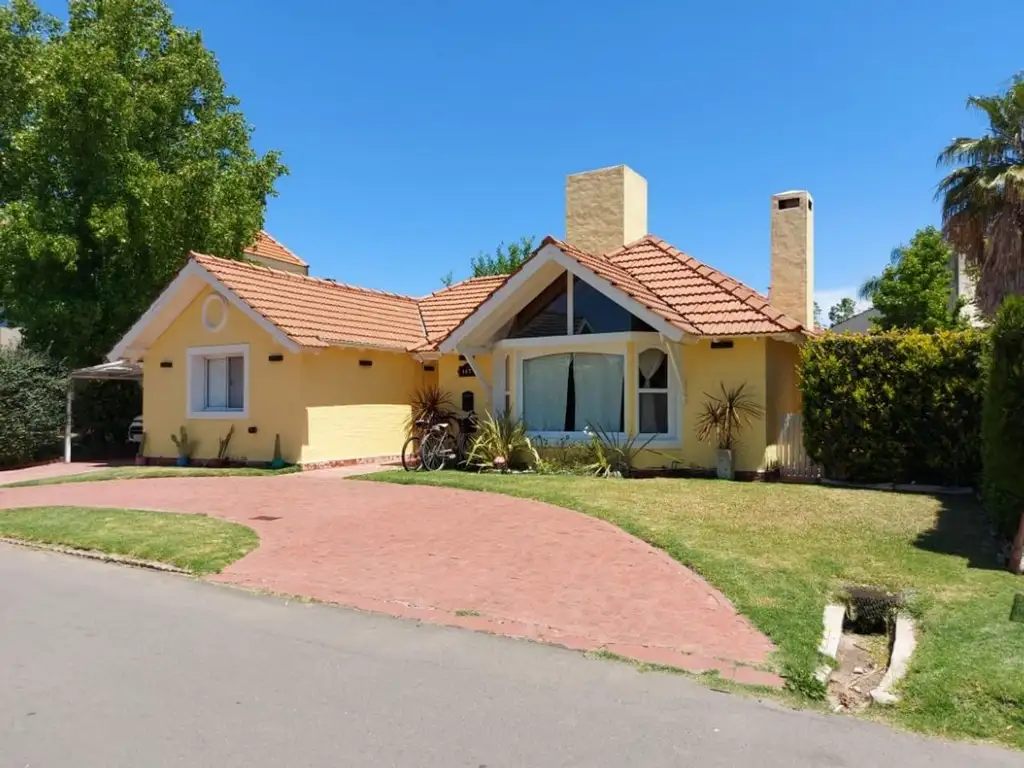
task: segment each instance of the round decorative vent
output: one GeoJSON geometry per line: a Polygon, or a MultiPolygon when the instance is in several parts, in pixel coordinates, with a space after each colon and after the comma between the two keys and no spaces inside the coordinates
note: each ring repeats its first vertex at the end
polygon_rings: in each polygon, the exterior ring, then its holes
{"type": "Polygon", "coordinates": [[[212,333],[216,333],[223,329],[227,321],[228,313],[228,306],[224,297],[216,293],[212,293],[205,298],[202,307],[202,321],[205,328],[212,333]]]}

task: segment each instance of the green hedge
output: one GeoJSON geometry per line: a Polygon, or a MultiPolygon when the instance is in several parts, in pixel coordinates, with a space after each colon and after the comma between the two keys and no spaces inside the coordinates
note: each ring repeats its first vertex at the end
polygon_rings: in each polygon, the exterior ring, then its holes
{"type": "Polygon", "coordinates": [[[64,428],[68,379],[66,371],[46,355],[23,347],[0,349],[0,467],[17,465],[56,455],[64,428]]]}
{"type": "Polygon", "coordinates": [[[1011,536],[1015,533],[1024,509],[1024,297],[1014,296],[1006,299],[1000,309],[992,331],[992,346],[988,360],[982,430],[984,477],[984,494],[986,505],[1005,533],[1011,536]]]}
{"type": "Polygon", "coordinates": [[[809,456],[822,466],[826,477],[857,482],[910,482],[950,485],[976,485],[981,470],[981,425],[985,356],[989,336],[981,331],[940,332],[932,335],[907,330],[873,334],[826,334],[807,343],[803,348],[801,386],[803,395],[804,439],[809,456]]]}

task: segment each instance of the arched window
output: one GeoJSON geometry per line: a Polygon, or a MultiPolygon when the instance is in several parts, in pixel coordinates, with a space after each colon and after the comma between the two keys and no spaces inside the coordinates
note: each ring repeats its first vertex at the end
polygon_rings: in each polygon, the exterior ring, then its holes
{"type": "Polygon", "coordinates": [[[647,348],[638,355],[638,384],[639,430],[640,434],[670,434],[669,416],[669,362],[665,352],[657,348],[647,348]]]}

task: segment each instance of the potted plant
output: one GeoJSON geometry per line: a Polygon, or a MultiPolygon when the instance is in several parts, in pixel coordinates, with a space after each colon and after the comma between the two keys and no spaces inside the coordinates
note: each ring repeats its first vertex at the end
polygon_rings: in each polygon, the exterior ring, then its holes
{"type": "Polygon", "coordinates": [[[186,426],[182,425],[178,435],[172,434],[171,438],[178,450],[177,466],[184,467],[189,465],[192,453],[196,446],[196,442],[189,439],[186,426]]]}
{"type": "Polygon", "coordinates": [[[147,436],[144,430],[141,435],[136,456],[135,457],[135,465],[139,466],[143,466],[147,464],[147,460],[145,456],[145,447],[147,436]]]}
{"type": "Polygon", "coordinates": [[[734,451],[739,442],[739,432],[753,421],[764,416],[764,409],[746,389],[746,383],[728,389],[720,382],[721,396],[715,396],[705,393],[705,400],[696,422],[696,436],[701,442],[714,443],[717,449],[716,460],[716,475],[722,479],[733,479],[735,475],[734,458],[734,451]]]}
{"type": "Polygon", "coordinates": [[[209,462],[210,466],[217,467],[223,467],[227,465],[227,454],[229,445],[234,432],[234,425],[231,425],[227,433],[224,438],[219,438],[219,447],[217,457],[209,462]]]}

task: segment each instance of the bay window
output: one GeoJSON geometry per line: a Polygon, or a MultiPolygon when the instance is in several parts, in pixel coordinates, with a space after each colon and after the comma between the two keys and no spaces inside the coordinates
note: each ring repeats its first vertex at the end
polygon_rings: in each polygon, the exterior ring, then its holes
{"type": "Polygon", "coordinates": [[[522,364],[523,420],[529,430],[544,433],[581,433],[588,427],[600,428],[605,431],[620,433],[624,431],[623,417],[624,383],[624,355],[574,352],[540,355],[524,359],[522,364]]]}

